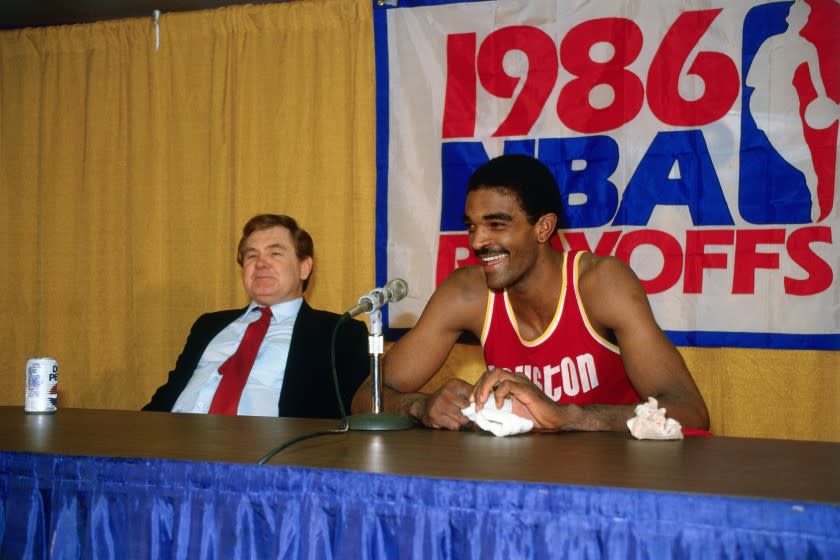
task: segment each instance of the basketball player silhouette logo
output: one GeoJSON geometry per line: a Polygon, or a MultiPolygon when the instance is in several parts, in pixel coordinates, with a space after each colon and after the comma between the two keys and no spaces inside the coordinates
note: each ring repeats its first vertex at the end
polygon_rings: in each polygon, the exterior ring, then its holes
{"type": "Polygon", "coordinates": [[[840,81],[836,40],[830,37],[837,29],[829,29],[828,22],[840,22],[840,5],[834,0],[797,0],[765,5],[752,9],[745,20],[744,43],[744,115],[742,126],[740,207],[742,216],[753,223],[794,223],[817,222],[827,217],[833,210],[837,181],[838,120],[840,116],[840,105],[836,102],[840,81]],[[827,18],[818,24],[813,21],[816,10],[812,6],[819,8],[820,16],[827,18]],[[828,85],[834,90],[830,96],[828,85]]]}

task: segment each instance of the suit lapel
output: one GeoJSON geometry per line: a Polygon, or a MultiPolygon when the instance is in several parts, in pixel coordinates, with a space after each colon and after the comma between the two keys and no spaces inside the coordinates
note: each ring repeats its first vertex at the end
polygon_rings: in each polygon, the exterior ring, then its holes
{"type": "Polygon", "coordinates": [[[291,407],[299,409],[302,403],[295,402],[294,388],[303,386],[306,380],[302,378],[306,373],[306,358],[313,337],[308,334],[312,319],[312,309],[304,299],[294,323],[282,386],[278,404],[278,415],[283,416],[291,407]]]}

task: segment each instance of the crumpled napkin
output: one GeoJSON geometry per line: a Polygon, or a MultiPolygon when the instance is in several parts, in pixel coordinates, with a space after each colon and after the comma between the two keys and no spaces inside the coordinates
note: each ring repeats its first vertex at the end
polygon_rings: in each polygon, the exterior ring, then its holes
{"type": "Polygon", "coordinates": [[[481,411],[476,414],[474,402],[466,408],[462,409],[462,413],[481,428],[491,432],[496,436],[500,437],[528,432],[533,428],[533,422],[512,412],[512,401],[509,397],[504,401],[501,409],[496,407],[495,399],[491,393],[481,411]]]}
{"type": "Polygon", "coordinates": [[[658,401],[650,396],[647,403],[639,404],[635,409],[636,416],[627,420],[627,425],[632,435],[638,439],[653,439],[660,440],[683,439],[682,427],[679,422],[672,418],[666,418],[666,409],[658,407],[658,401]]]}

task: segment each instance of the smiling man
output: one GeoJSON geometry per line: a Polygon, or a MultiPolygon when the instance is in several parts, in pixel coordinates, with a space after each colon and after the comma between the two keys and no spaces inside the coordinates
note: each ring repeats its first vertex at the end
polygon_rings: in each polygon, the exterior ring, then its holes
{"type": "MultiPolygon", "coordinates": [[[[491,160],[474,173],[468,184],[464,218],[471,246],[482,265],[458,268],[434,292],[416,325],[389,350],[383,358],[383,408],[388,412],[411,416],[429,427],[459,429],[469,421],[460,411],[474,402],[479,411],[490,397],[499,405],[510,396],[514,413],[531,420],[537,430],[627,430],[626,420],[634,416],[634,407],[652,397],[685,427],[708,429],[708,415],[705,404],[680,354],[656,323],[644,291],[630,268],[618,259],[581,252],[559,252],[551,244],[562,211],[560,195],[552,173],[536,159],[522,155],[506,155],[491,160]],[[462,379],[451,379],[434,394],[416,393],[440,368],[463,332],[470,332],[482,342],[487,370],[474,387],[462,379]]],[[[354,410],[363,411],[370,391],[368,381],[354,398],[354,410]]]]}
{"type": "MultiPolygon", "coordinates": [[[[330,341],[340,315],[311,308],[303,297],[313,270],[314,249],[311,237],[290,216],[263,214],[251,218],[244,226],[238,249],[237,261],[242,268],[243,287],[252,301],[246,308],[209,313],[201,316],[193,325],[185,346],[165,385],[160,387],[143,410],[241,415],[339,418],[340,410],[333,384],[330,341]]],[[[336,339],[336,362],[342,400],[347,411],[353,395],[368,374],[367,330],[363,322],[354,320],[345,323],[336,339]]]]}

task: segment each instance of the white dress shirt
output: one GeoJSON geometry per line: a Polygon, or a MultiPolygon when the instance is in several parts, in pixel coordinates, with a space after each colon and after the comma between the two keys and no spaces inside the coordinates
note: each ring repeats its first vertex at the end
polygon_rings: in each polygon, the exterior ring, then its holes
{"type": "MultiPolygon", "coordinates": [[[[281,391],[294,323],[303,301],[303,297],[271,306],[272,317],[265,337],[258,351],[257,356],[242,393],[238,408],[238,415],[261,416],[277,416],[279,396],[281,391]]],[[[206,348],[190,380],[173,406],[172,412],[207,413],[222,377],[218,372],[219,368],[237,349],[249,324],[260,317],[257,302],[251,302],[247,311],[216,335],[206,348]]]]}

